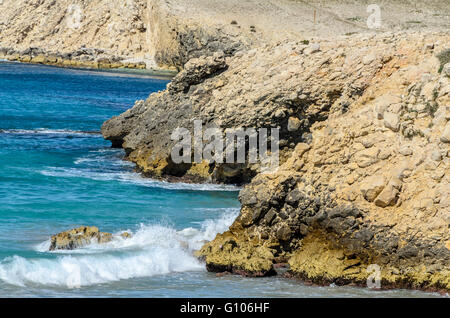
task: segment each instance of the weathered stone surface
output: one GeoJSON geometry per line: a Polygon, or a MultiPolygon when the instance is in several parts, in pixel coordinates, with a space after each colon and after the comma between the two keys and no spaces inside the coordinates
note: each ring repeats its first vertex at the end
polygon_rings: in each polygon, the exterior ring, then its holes
{"type": "Polygon", "coordinates": [[[383,117],[384,119],[384,123],[386,127],[394,131],[395,132],[397,132],[399,129],[400,124],[398,115],[393,113],[387,112],[386,112],[383,117]]]}
{"type": "Polygon", "coordinates": [[[394,205],[396,202],[399,191],[392,185],[388,185],[388,186],[384,188],[381,192],[376,198],[374,202],[377,206],[384,208],[388,206],[394,205]]]}
{"type": "Polygon", "coordinates": [[[443,74],[450,77],[450,63],[448,63],[444,65],[442,71],[443,74]]]}
{"type": "MultiPolygon", "coordinates": [[[[384,65],[364,93],[349,104],[343,113],[335,112],[324,120],[310,125],[311,136],[308,142],[300,143],[277,171],[267,174],[258,174],[244,189],[241,213],[231,228],[224,235],[232,235],[239,243],[232,252],[240,260],[236,263],[221,250],[221,236],[205,245],[200,253],[208,264],[214,264],[213,259],[226,259],[227,269],[238,263],[240,269],[245,267],[241,260],[254,257],[248,246],[265,246],[272,251],[265,264],[259,257],[257,262],[252,262],[252,272],[258,272],[257,264],[264,264],[264,270],[268,271],[268,264],[288,261],[291,268],[288,275],[321,284],[365,284],[369,274],[367,270],[371,264],[378,264],[382,271],[382,288],[397,287],[450,291],[449,206],[449,148],[442,138],[447,125],[446,108],[450,101],[450,96],[445,87],[448,80],[438,73],[439,65],[433,57],[422,51],[422,44],[412,41],[406,41],[396,48],[407,53],[408,58],[401,60],[394,58],[384,65]],[[415,109],[418,104],[427,104],[429,98],[436,98],[433,112],[426,110],[420,116],[411,116],[407,109],[415,109]],[[386,129],[384,115],[392,111],[393,105],[408,105],[397,108],[396,121],[386,129]],[[380,119],[373,105],[380,105],[381,96],[395,96],[392,103],[387,101],[380,119]],[[422,95],[423,73],[435,93],[422,95]]],[[[427,38],[434,43],[439,43],[438,38],[427,38]]],[[[318,52],[310,56],[320,56],[324,52],[318,52]]],[[[449,41],[446,34],[442,41],[449,41]]]]}
{"type": "Polygon", "coordinates": [[[304,51],[304,53],[308,55],[311,54],[315,53],[320,51],[320,44],[316,43],[314,43],[307,47],[304,51]]]}
{"type": "MultiPolygon", "coordinates": [[[[77,228],[54,235],[51,238],[50,251],[59,250],[71,250],[79,248],[94,243],[98,243],[100,244],[109,242],[113,239],[113,235],[109,233],[100,232],[98,228],[94,226],[82,226],[77,228]]],[[[125,238],[129,238],[132,236],[130,234],[125,232],[126,233],[121,234],[121,237],[125,238]]]]}
{"type": "Polygon", "coordinates": [[[293,132],[293,131],[297,131],[300,127],[301,126],[301,122],[298,118],[292,117],[290,117],[288,121],[288,131],[293,132]]]}
{"type": "MultiPolygon", "coordinates": [[[[320,51],[320,43],[311,43],[306,39],[329,37],[333,39],[351,33],[363,33],[368,31],[364,19],[348,23],[349,11],[360,12],[366,11],[366,3],[354,3],[344,7],[340,1],[329,2],[324,9],[320,0],[312,0],[306,4],[300,1],[270,1],[262,3],[258,0],[232,0],[212,2],[208,0],[138,0],[112,2],[108,0],[93,0],[88,2],[67,0],[42,0],[38,1],[16,0],[1,3],[0,28],[0,44],[5,47],[0,52],[0,56],[18,60],[21,54],[14,58],[13,54],[30,50],[44,49],[47,53],[45,63],[68,66],[69,62],[62,64],[63,60],[71,61],[72,67],[85,67],[79,52],[93,49],[103,51],[90,57],[90,62],[96,61],[96,57],[117,58],[126,62],[118,66],[113,63],[100,65],[102,67],[153,68],[157,67],[180,70],[189,59],[222,51],[227,55],[266,43],[275,44],[281,40],[301,40],[305,55],[320,51]],[[311,5],[315,7],[318,15],[326,24],[311,20],[311,5]],[[50,61],[49,56],[63,53],[60,61],[50,61]],[[8,48],[16,52],[7,54],[8,48]]],[[[422,22],[432,19],[432,23],[420,24],[420,29],[443,31],[447,28],[446,19],[436,19],[433,12],[448,12],[448,7],[444,3],[423,1],[415,1],[416,12],[414,17],[422,22]]],[[[392,31],[410,28],[409,7],[398,1],[384,4],[383,22],[392,31]]],[[[369,51],[364,54],[364,62],[376,64],[377,59],[387,58],[369,51]]],[[[433,44],[433,48],[439,48],[439,43],[433,44]]],[[[340,73],[336,71],[333,76],[340,73]]]]}
{"type": "MultiPolygon", "coordinates": [[[[196,162],[176,166],[171,159],[171,150],[176,143],[170,136],[178,127],[187,128],[193,137],[193,121],[201,120],[205,128],[218,127],[223,129],[249,127],[257,129],[279,127],[280,133],[281,162],[287,159],[297,143],[308,142],[308,131],[315,122],[325,120],[331,107],[337,107],[336,111],[341,111],[340,105],[347,104],[360,96],[378,70],[373,64],[364,67],[364,75],[354,74],[354,64],[345,64],[344,52],[348,49],[348,55],[353,46],[336,53],[337,48],[343,43],[322,43],[321,51],[309,56],[302,55],[303,43],[285,41],[280,44],[238,53],[233,57],[227,57],[223,52],[190,60],[164,91],[153,94],[145,101],[139,101],[132,109],[104,123],[102,130],[104,137],[112,141],[114,146],[124,148],[129,159],[137,164],[140,170],[149,176],[160,178],[176,178],[187,181],[207,181],[231,183],[245,183],[262,170],[260,163],[252,164],[223,164],[211,163],[207,166],[196,162]],[[330,81],[324,80],[323,74],[332,72],[338,68],[343,77],[330,81]],[[321,72],[304,72],[305,69],[315,69],[321,67],[321,72]],[[199,164],[205,168],[198,169],[199,164]]],[[[379,149],[368,149],[367,159],[357,162],[371,165],[378,161],[377,154],[379,149]]],[[[302,162],[297,160],[296,166],[300,169],[302,162]]]]}
{"type": "Polygon", "coordinates": [[[367,178],[363,183],[360,188],[361,192],[366,200],[372,203],[375,199],[383,190],[385,188],[386,182],[385,178],[382,176],[374,176],[367,178]]]}
{"type": "MultiPolygon", "coordinates": [[[[92,68],[97,59],[108,59],[113,62],[124,59],[132,59],[149,64],[149,67],[157,67],[153,57],[149,51],[147,30],[148,18],[148,10],[146,1],[137,0],[127,3],[111,3],[110,1],[98,0],[87,2],[75,2],[67,0],[54,1],[50,0],[31,2],[24,0],[5,1],[1,4],[0,27],[0,45],[4,47],[4,52],[0,52],[0,58],[14,59],[14,54],[18,55],[17,60],[33,63],[75,67],[87,67],[92,68]]],[[[113,68],[112,63],[100,63],[100,68],[113,68]]],[[[123,66],[114,63],[114,68],[123,66]]]]}

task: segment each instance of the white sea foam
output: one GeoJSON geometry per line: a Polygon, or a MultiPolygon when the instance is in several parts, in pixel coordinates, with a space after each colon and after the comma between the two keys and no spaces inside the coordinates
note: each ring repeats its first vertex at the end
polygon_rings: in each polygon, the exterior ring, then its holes
{"type": "MultiPolygon", "coordinates": [[[[130,239],[115,237],[113,241],[105,244],[93,244],[75,251],[58,252],[57,258],[39,258],[29,259],[18,256],[8,257],[0,262],[0,280],[16,286],[26,286],[32,284],[37,284],[67,288],[114,282],[118,280],[166,274],[174,272],[199,271],[205,270],[203,265],[193,256],[193,250],[199,248],[205,240],[212,240],[217,233],[225,231],[231,224],[238,213],[237,209],[227,209],[224,215],[216,221],[208,220],[202,223],[200,229],[188,228],[181,231],[162,225],[142,225],[130,239]]],[[[37,250],[43,252],[49,249],[49,240],[36,246],[37,250]]]]}
{"type": "MultiPolygon", "coordinates": [[[[49,167],[39,172],[44,175],[54,177],[65,177],[84,178],[101,181],[117,181],[146,187],[176,190],[214,191],[239,191],[240,187],[232,185],[212,184],[207,184],[173,183],[145,178],[137,173],[129,171],[97,171],[94,169],[57,167],[49,167]]],[[[83,160],[77,159],[78,164],[83,163],[83,160]]]]}
{"type": "Polygon", "coordinates": [[[159,246],[146,251],[122,256],[106,255],[96,256],[92,255],[84,256],[77,256],[69,255],[60,257],[55,260],[47,259],[26,259],[17,255],[2,262],[0,266],[0,279],[12,285],[23,286],[30,284],[39,284],[66,287],[79,287],[139,277],[145,277],[176,272],[202,270],[203,266],[194,258],[185,251],[174,249],[166,249],[159,246]]]}
{"type": "Polygon", "coordinates": [[[0,129],[0,132],[8,134],[29,135],[29,134],[46,135],[57,135],[70,136],[97,137],[101,135],[100,132],[94,131],[82,131],[62,129],[54,129],[39,128],[35,129],[0,129]]]}
{"type": "Polygon", "coordinates": [[[94,167],[99,167],[103,168],[106,161],[109,167],[133,167],[136,165],[129,161],[123,160],[124,151],[121,149],[105,148],[107,149],[100,149],[92,150],[87,154],[80,157],[74,160],[74,164],[81,167],[85,166],[94,167]]]}

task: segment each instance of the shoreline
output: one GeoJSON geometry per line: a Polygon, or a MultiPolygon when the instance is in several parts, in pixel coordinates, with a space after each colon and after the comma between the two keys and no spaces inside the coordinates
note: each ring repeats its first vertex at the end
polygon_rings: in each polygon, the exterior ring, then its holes
{"type": "Polygon", "coordinates": [[[164,69],[150,69],[128,68],[123,67],[113,68],[98,68],[82,67],[62,65],[57,64],[45,63],[38,63],[17,61],[5,59],[0,59],[0,63],[11,63],[29,65],[42,66],[83,71],[86,71],[99,73],[117,75],[126,75],[140,77],[151,77],[153,78],[171,80],[177,73],[177,71],[168,70],[164,69]]]}
{"type": "MultiPolygon", "coordinates": [[[[113,72],[120,69],[135,73],[154,65],[175,70],[166,89],[152,94],[123,113],[106,121],[101,130],[104,139],[111,141],[113,148],[124,148],[127,160],[133,162],[139,175],[172,182],[208,182],[222,184],[245,184],[239,195],[241,206],[239,215],[229,229],[203,245],[195,255],[205,261],[208,271],[261,277],[273,275],[280,260],[290,265],[289,275],[324,284],[362,285],[370,277],[369,268],[374,264],[382,284],[421,290],[450,291],[450,186],[450,55],[447,6],[439,1],[417,1],[412,9],[401,0],[377,6],[384,26],[378,30],[370,30],[366,3],[351,4],[332,0],[327,8],[295,1],[270,1],[252,8],[254,16],[248,16],[246,7],[231,8],[239,1],[231,0],[225,4],[208,6],[208,1],[155,1],[149,12],[141,0],[133,13],[139,23],[118,33],[122,43],[104,43],[116,30],[105,25],[112,15],[106,15],[102,25],[95,26],[95,14],[91,14],[85,25],[60,34],[53,46],[70,53],[53,53],[30,47],[24,50],[0,49],[0,55],[21,62],[113,72]],[[280,165],[267,173],[261,163],[228,164],[221,162],[193,161],[175,164],[170,152],[176,145],[169,134],[181,126],[192,134],[196,118],[207,128],[275,128],[279,129],[280,165]],[[94,32],[83,45],[73,38],[87,39],[86,32],[94,32]]],[[[27,40],[42,48],[43,40],[34,32],[27,40]]],[[[12,34],[5,43],[19,43],[12,34]]]]}
{"type": "MultiPolygon", "coordinates": [[[[255,273],[250,274],[244,270],[240,271],[240,270],[231,272],[230,274],[246,277],[269,277],[286,278],[298,281],[308,286],[329,286],[334,283],[338,286],[346,286],[362,288],[366,288],[364,282],[346,281],[325,280],[309,279],[306,274],[292,273],[288,271],[280,275],[278,272],[278,267],[284,263],[274,263],[274,268],[277,268],[277,269],[265,274],[260,273],[255,274],[255,273]]],[[[391,283],[383,280],[381,290],[417,290],[429,293],[438,293],[442,296],[448,295],[448,292],[444,289],[423,288],[423,289],[414,287],[408,282],[391,283]]],[[[212,272],[222,273],[223,276],[229,273],[227,268],[220,268],[216,271],[213,267],[208,267],[206,262],[203,260],[202,262],[209,271],[212,272]]],[[[144,177],[145,177],[145,174],[139,173],[144,177]]],[[[180,182],[180,180],[176,180],[175,182],[180,182]]],[[[199,183],[200,186],[202,183],[199,183]]]]}

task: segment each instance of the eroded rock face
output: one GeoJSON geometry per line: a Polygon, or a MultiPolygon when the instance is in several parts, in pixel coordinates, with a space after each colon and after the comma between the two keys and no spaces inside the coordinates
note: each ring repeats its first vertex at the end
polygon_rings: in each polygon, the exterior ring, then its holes
{"type": "MultiPolygon", "coordinates": [[[[83,247],[92,243],[98,243],[100,244],[109,242],[113,239],[113,235],[109,233],[100,232],[98,228],[94,226],[82,226],[77,228],[57,234],[51,237],[51,244],[49,249],[50,251],[59,250],[71,250],[83,247]]],[[[124,238],[129,238],[132,236],[126,232],[120,235],[120,236],[124,238]]]]}
{"type": "Polygon", "coordinates": [[[135,68],[143,68],[154,66],[153,58],[149,53],[147,37],[147,1],[141,0],[122,2],[114,2],[102,0],[97,0],[88,2],[63,0],[55,1],[50,0],[34,1],[19,0],[15,1],[8,1],[1,2],[0,27],[0,57],[22,62],[63,66],[97,68],[116,68],[120,67],[135,68]]]}
{"type": "Polygon", "coordinates": [[[364,65],[377,64],[377,72],[366,80],[367,84],[360,95],[356,95],[343,113],[332,107],[327,119],[312,124],[310,142],[298,144],[284,164],[275,172],[257,175],[240,193],[241,213],[230,229],[202,248],[198,254],[206,260],[208,269],[241,272],[248,265],[251,269],[250,273],[272,273],[274,264],[288,262],[290,266],[289,275],[320,284],[354,284],[365,285],[370,273],[370,265],[377,264],[381,270],[381,286],[450,291],[450,189],[449,178],[450,148],[444,136],[449,123],[450,81],[446,75],[438,73],[439,63],[433,51],[423,51],[423,40],[438,43],[449,43],[449,36],[433,34],[428,37],[398,35],[388,40],[375,37],[366,43],[390,43],[375,54],[376,59],[366,64],[355,53],[357,49],[348,52],[357,74],[365,74],[364,65]],[[385,113],[396,114],[396,121],[386,125],[385,113]]]}
{"type": "MultiPolygon", "coordinates": [[[[347,45],[347,38],[340,42],[321,42],[320,51],[304,52],[310,45],[289,41],[237,53],[231,57],[219,52],[212,55],[190,60],[163,92],[154,93],[146,101],[138,101],[133,108],[105,123],[102,128],[103,136],[113,142],[113,146],[122,147],[126,150],[129,159],[137,164],[140,170],[149,176],[167,178],[176,177],[186,180],[233,183],[245,183],[261,171],[260,164],[218,164],[207,162],[179,165],[172,163],[171,154],[175,141],[171,140],[171,133],[180,127],[192,130],[194,120],[201,120],[205,128],[218,127],[223,129],[234,128],[280,128],[281,163],[285,161],[297,143],[310,139],[309,129],[314,122],[325,120],[329,114],[346,112],[348,106],[363,93],[384,63],[388,61],[392,52],[392,45],[377,43],[377,47],[370,47],[380,53],[377,60],[370,64],[362,65],[353,62],[367,53],[366,43],[347,45]]],[[[379,159],[369,157],[368,162],[379,159]]]]}
{"type": "MultiPolygon", "coordinates": [[[[239,49],[246,48],[251,41],[251,37],[243,37],[242,34],[251,32],[232,32],[213,26],[215,22],[205,21],[203,25],[198,17],[193,18],[184,12],[175,9],[179,1],[141,0],[131,0],[127,2],[112,2],[108,0],[97,0],[86,2],[75,2],[67,0],[45,0],[32,2],[24,0],[6,1],[1,2],[0,27],[0,58],[21,62],[83,68],[135,68],[139,69],[152,68],[161,68],[175,70],[180,70],[189,59],[203,55],[208,55],[220,50],[228,54],[232,54],[239,49]]],[[[198,7],[205,9],[209,4],[193,3],[198,7]]],[[[182,6],[190,6],[187,0],[182,6]]]]}

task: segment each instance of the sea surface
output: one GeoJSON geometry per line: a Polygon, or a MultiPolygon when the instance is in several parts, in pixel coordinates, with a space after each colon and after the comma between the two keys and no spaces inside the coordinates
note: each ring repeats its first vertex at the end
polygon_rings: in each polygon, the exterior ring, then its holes
{"type": "Polygon", "coordinates": [[[319,287],[307,286],[298,281],[280,278],[244,278],[232,275],[220,277],[206,271],[204,265],[192,255],[193,251],[230,225],[239,212],[238,188],[231,186],[182,184],[172,184],[143,178],[133,171],[134,166],[123,160],[124,151],[110,148],[110,142],[104,140],[99,132],[102,122],[133,106],[135,100],[144,99],[152,92],[164,89],[169,80],[143,75],[111,73],[2,62],[0,66],[0,297],[385,297],[435,297],[440,295],[404,290],[374,291],[364,288],[339,287],[333,286],[319,287]],[[119,234],[124,231],[133,232],[133,237],[127,240],[117,239],[103,245],[93,245],[76,251],[48,252],[50,235],[82,225],[96,225],[103,231],[119,234]]]}

